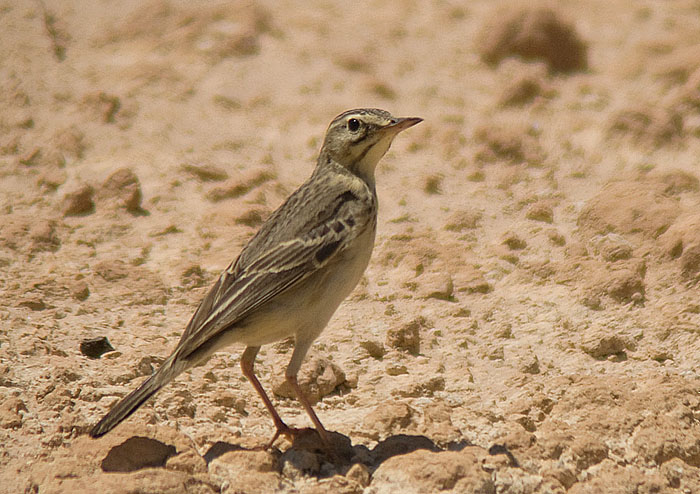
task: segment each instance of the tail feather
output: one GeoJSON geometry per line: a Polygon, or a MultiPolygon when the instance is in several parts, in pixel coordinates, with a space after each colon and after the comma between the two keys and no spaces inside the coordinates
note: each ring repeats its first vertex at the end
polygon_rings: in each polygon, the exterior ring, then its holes
{"type": "Polygon", "coordinates": [[[101,437],[127,418],[132,414],[153,395],[184,369],[175,369],[172,360],[168,360],[148,379],[143,384],[133,391],[114,406],[90,431],[90,436],[94,438],[101,437]]]}

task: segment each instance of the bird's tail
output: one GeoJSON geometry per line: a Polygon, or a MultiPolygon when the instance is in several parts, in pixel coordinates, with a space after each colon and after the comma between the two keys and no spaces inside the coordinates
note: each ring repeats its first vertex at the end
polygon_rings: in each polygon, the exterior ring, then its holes
{"type": "Polygon", "coordinates": [[[148,379],[114,406],[90,431],[90,436],[94,438],[100,437],[107,433],[132,414],[154,394],[184,370],[187,366],[182,362],[177,362],[173,355],[148,379]]]}

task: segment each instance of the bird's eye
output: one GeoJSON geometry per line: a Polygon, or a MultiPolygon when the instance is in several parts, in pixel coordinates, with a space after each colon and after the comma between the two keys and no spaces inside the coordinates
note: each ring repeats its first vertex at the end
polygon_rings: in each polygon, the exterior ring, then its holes
{"type": "Polygon", "coordinates": [[[359,128],[360,124],[359,120],[355,118],[352,118],[348,120],[347,125],[348,129],[352,132],[356,132],[359,128]]]}

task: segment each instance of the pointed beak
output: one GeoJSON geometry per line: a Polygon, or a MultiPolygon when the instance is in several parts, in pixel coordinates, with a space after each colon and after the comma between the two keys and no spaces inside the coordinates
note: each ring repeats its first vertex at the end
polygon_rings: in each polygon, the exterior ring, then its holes
{"type": "Polygon", "coordinates": [[[389,124],[384,127],[384,130],[389,131],[396,134],[413,126],[423,121],[423,118],[413,117],[407,117],[405,118],[394,118],[389,124]]]}

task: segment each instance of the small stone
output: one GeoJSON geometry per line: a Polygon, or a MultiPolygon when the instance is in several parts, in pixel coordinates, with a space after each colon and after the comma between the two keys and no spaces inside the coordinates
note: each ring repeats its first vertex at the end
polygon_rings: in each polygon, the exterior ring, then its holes
{"type": "Polygon", "coordinates": [[[42,296],[38,294],[33,293],[29,293],[24,295],[18,304],[19,307],[25,307],[30,309],[33,311],[39,311],[46,310],[47,306],[42,296]]]}
{"type": "Polygon", "coordinates": [[[274,175],[266,170],[254,170],[246,173],[241,177],[230,179],[221,186],[210,190],[207,194],[207,199],[213,202],[218,202],[227,199],[237,198],[246,194],[253,189],[274,178],[274,175]]]}
{"type": "Polygon", "coordinates": [[[63,199],[63,205],[62,210],[64,216],[78,216],[87,215],[93,213],[95,209],[95,204],[93,200],[94,193],[94,189],[91,185],[83,184],[66,193],[63,199]]]}
{"type": "Polygon", "coordinates": [[[482,219],[483,215],[481,212],[468,210],[455,211],[449,218],[447,223],[444,228],[445,230],[450,231],[461,232],[465,230],[477,229],[482,219]]]}
{"type": "Polygon", "coordinates": [[[43,171],[38,180],[38,185],[51,192],[55,191],[67,181],[67,174],[64,169],[57,167],[52,167],[44,171],[43,171]]]}
{"type": "Polygon", "coordinates": [[[359,343],[362,348],[366,350],[371,357],[376,359],[380,359],[386,354],[386,350],[384,346],[381,342],[374,340],[364,340],[359,343]]]}
{"type": "MultiPolygon", "coordinates": [[[[315,356],[306,360],[302,366],[298,376],[298,383],[309,401],[314,404],[327,395],[333,392],[337,387],[345,382],[345,374],[339,366],[327,359],[322,357],[315,356]]],[[[279,375],[274,377],[273,386],[273,391],[276,395],[291,398],[296,398],[296,394],[283,375],[279,375]]]]}
{"type": "Polygon", "coordinates": [[[391,376],[396,376],[401,375],[408,374],[408,370],[406,366],[402,364],[390,363],[386,367],[386,373],[391,376]]]}
{"type": "Polygon", "coordinates": [[[350,467],[345,476],[350,479],[354,481],[363,487],[367,487],[370,482],[370,474],[367,467],[361,463],[356,463],[350,467]]]}
{"type": "Polygon", "coordinates": [[[98,201],[104,202],[109,206],[124,209],[132,214],[136,214],[142,212],[141,204],[142,198],[141,186],[138,178],[134,172],[128,168],[123,168],[117,170],[108,177],[99,190],[97,196],[98,201]]]}
{"type": "Polygon", "coordinates": [[[432,175],[426,178],[423,189],[426,194],[433,195],[441,193],[441,187],[443,176],[438,174],[432,175]]]}
{"type": "Polygon", "coordinates": [[[619,335],[611,334],[607,334],[602,330],[589,335],[581,342],[581,348],[584,352],[597,359],[602,359],[612,355],[616,355],[621,353],[626,350],[630,350],[634,348],[633,342],[629,338],[619,335]]]}
{"type": "Polygon", "coordinates": [[[226,171],[216,166],[208,164],[186,164],[181,167],[184,171],[194,176],[200,180],[210,182],[208,181],[215,182],[222,181],[228,179],[229,175],[226,171]]]}
{"type": "Polygon", "coordinates": [[[318,474],[321,466],[317,455],[309,451],[298,449],[289,449],[284,453],[280,459],[282,466],[282,473],[285,477],[297,480],[306,476],[318,474]]]}
{"type": "Polygon", "coordinates": [[[365,416],[362,427],[363,431],[372,431],[371,437],[377,439],[381,436],[397,433],[409,427],[415,414],[415,410],[405,403],[394,401],[388,401],[380,404],[372,411],[365,416]]]}
{"type": "Polygon", "coordinates": [[[22,427],[23,420],[21,412],[26,412],[27,409],[25,404],[18,396],[3,400],[0,404],[0,427],[7,429],[17,429],[22,427]]]}
{"type": "Polygon", "coordinates": [[[387,346],[416,355],[420,352],[420,330],[425,324],[425,318],[419,317],[398,328],[391,328],[387,333],[386,340],[387,346]]]}
{"type": "Polygon", "coordinates": [[[536,355],[533,354],[526,357],[521,361],[520,370],[525,373],[532,374],[540,374],[540,368],[539,361],[536,355]]]}
{"type": "Polygon", "coordinates": [[[449,273],[443,272],[436,272],[430,271],[425,272],[416,279],[418,285],[417,294],[420,298],[425,299],[451,300],[454,292],[454,285],[452,277],[449,273]]]}
{"type": "Polygon", "coordinates": [[[29,234],[31,241],[31,248],[32,252],[48,251],[53,252],[57,251],[61,244],[61,242],[56,231],[56,224],[53,220],[38,219],[35,223],[30,226],[29,234]]]}
{"type": "Polygon", "coordinates": [[[631,243],[622,236],[614,233],[608,233],[604,235],[597,235],[591,238],[590,243],[594,252],[602,257],[605,261],[612,262],[628,259],[632,257],[633,249],[631,243]]]}
{"type": "Polygon", "coordinates": [[[115,350],[110,343],[107,337],[101,336],[103,337],[99,337],[83,340],[80,344],[80,350],[82,354],[90,358],[96,359],[101,357],[104,354],[115,350]]]}
{"type": "Polygon", "coordinates": [[[479,44],[482,60],[491,65],[495,65],[508,57],[517,56],[525,60],[540,60],[546,63],[550,71],[566,73],[583,70],[588,67],[588,47],[578,34],[573,24],[563,19],[559,12],[546,6],[529,6],[519,9],[508,6],[508,10],[496,9],[484,28],[479,44]]]}
{"type": "Polygon", "coordinates": [[[566,238],[560,232],[555,229],[551,229],[546,232],[548,238],[553,245],[560,246],[564,246],[566,243],[566,238]]]}
{"type": "Polygon", "coordinates": [[[90,293],[89,287],[87,283],[83,280],[79,280],[69,284],[68,286],[71,296],[78,301],[84,301],[89,297],[90,293]]]}
{"type": "Polygon", "coordinates": [[[526,241],[519,236],[513,232],[508,232],[503,235],[502,240],[502,244],[507,246],[511,250],[520,250],[525,249],[527,245],[526,241]]]}
{"type": "Polygon", "coordinates": [[[553,223],[553,210],[551,206],[545,202],[541,201],[530,205],[526,213],[526,218],[532,220],[544,222],[549,223],[553,223]]]}

